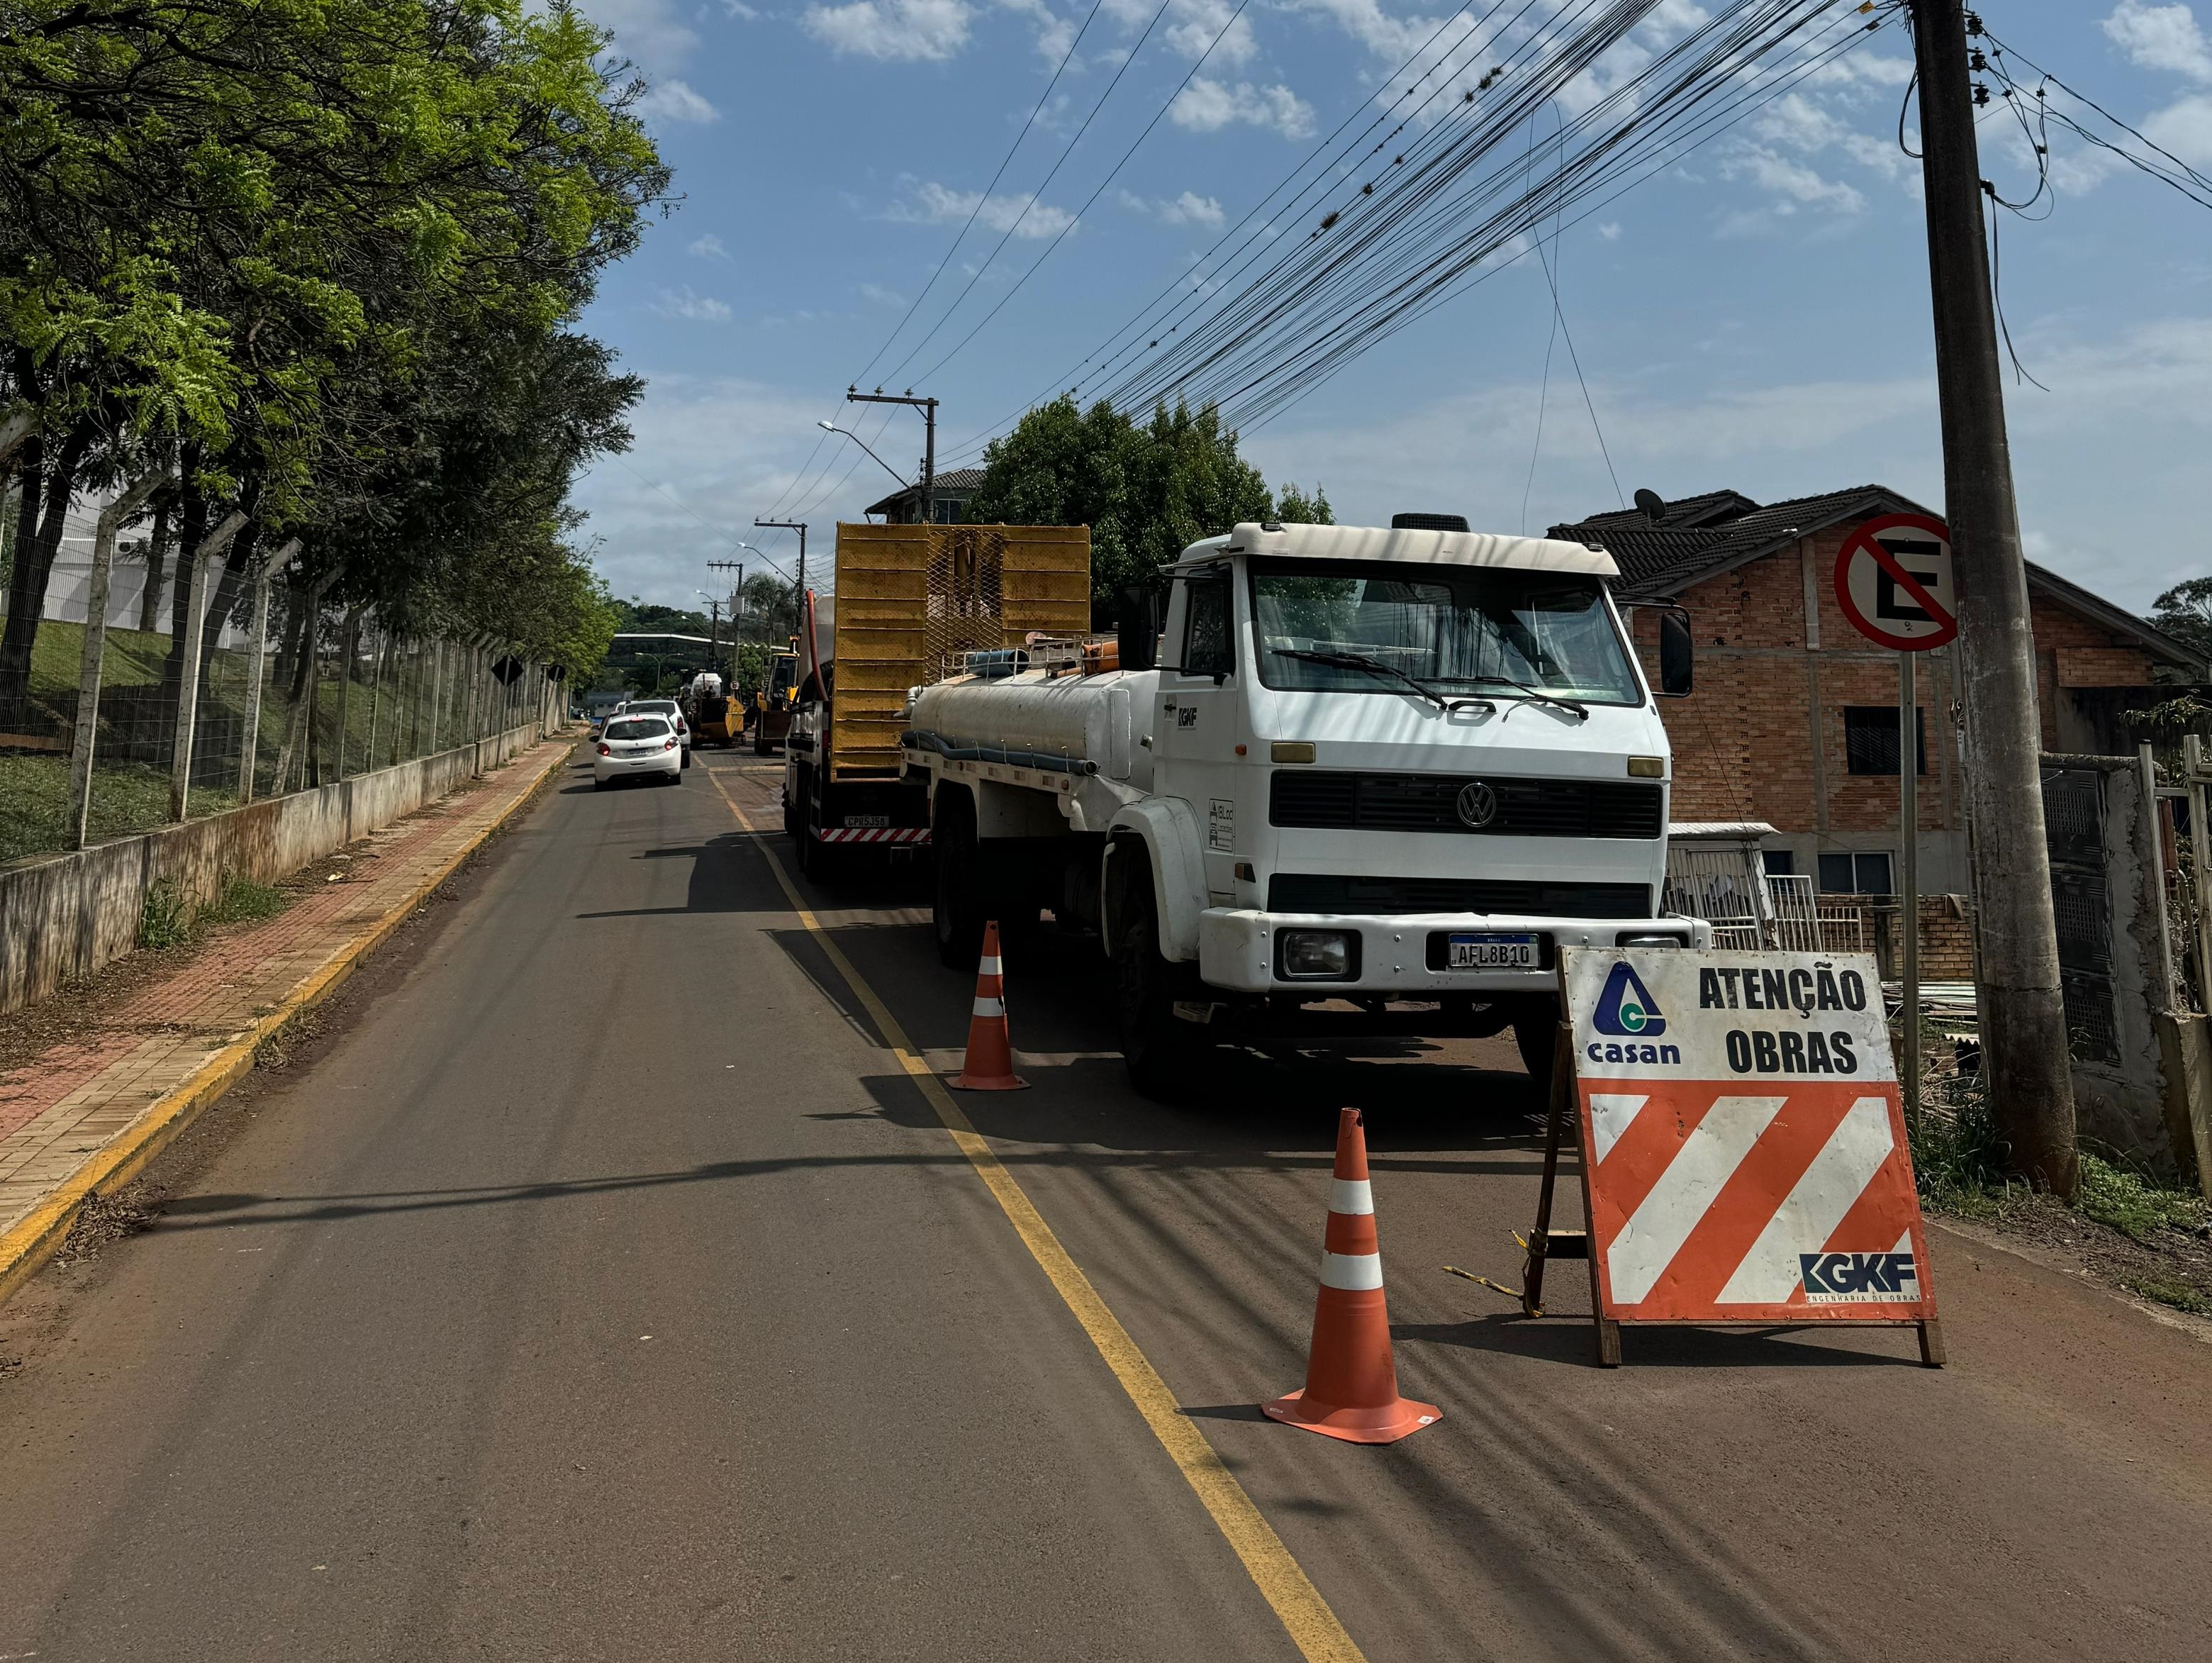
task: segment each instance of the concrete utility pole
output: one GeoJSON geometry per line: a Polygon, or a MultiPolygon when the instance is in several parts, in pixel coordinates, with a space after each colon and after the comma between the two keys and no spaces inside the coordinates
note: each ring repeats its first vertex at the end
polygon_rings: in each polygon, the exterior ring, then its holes
{"type": "Polygon", "coordinates": [[[807,522],[793,522],[767,520],[757,517],[754,522],[757,528],[778,528],[796,530],[799,536],[799,552],[795,593],[802,598],[805,592],[807,522]]]}
{"type": "Polygon", "coordinates": [[[1979,1014],[1987,1100],[2016,1172],[2067,1198],[2076,1190],[2075,1121],[2039,773],[2039,734],[2030,612],[2006,429],[1962,0],[1915,0],[1913,9],[1946,500],[1960,609],[1959,637],[1969,749],[1965,765],[1978,897],[1979,1014]]]}
{"type": "Polygon", "coordinates": [[[905,405],[922,411],[926,424],[926,448],[920,484],[919,523],[927,526],[933,523],[933,493],[936,415],[939,401],[933,398],[919,398],[911,394],[887,395],[879,391],[865,395],[848,387],[848,401],[905,405]]]}

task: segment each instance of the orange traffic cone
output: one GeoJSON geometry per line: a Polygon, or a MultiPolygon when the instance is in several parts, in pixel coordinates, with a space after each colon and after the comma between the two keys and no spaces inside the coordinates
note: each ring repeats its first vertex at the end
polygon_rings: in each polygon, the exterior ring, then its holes
{"type": "Polygon", "coordinates": [[[1014,1075],[1004,997],[1000,953],[997,923],[987,923],[963,1071],[950,1082],[955,1088],[980,1091],[1003,1091],[1026,1088],[1028,1082],[1014,1075]]]}
{"type": "Polygon", "coordinates": [[[1349,1108],[1341,1110],[1331,1197],[1306,1385],[1301,1391],[1260,1405],[1272,1419],[1345,1441],[1372,1445],[1395,1441],[1441,1418],[1438,1407],[1401,1398],[1398,1394],[1360,1113],[1349,1108]]]}

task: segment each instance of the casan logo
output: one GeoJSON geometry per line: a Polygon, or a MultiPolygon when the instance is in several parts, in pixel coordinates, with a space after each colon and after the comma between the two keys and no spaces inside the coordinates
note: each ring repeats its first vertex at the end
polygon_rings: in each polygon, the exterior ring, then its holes
{"type": "Polygon", "coordinates": [[[1638,1038],[1655,1038],[1665,1033],[1666,1022],[1656,1003],[1628,963],[1623,961],[1613,966],[1597,1004],[1594,1019],[1595,1028],[1603,1033],[1638,1038]]]}
{"type": "Polygon", "coordinates": [[[1851,1253],[1839,1252],[1801,1254],[1801,1281],[1809,1303],[1864,1302],[1910,1303],[1919,1298],[1914,1254],[1905,1252],[1851,1253]]]}

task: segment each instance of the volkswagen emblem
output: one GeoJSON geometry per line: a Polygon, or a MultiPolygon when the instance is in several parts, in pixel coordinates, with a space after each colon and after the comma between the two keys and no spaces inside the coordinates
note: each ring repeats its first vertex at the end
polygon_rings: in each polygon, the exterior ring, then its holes
{"type": "Polygon", "coordinates": [[[1494,791],[1486,782],[1476,780],[1465,784],[1457,794],[1455,808],[1458,817],[1468,828],[1480,831],[1487,827],[1495,818],[1498,811],[1498,801],[1494,791]]]}

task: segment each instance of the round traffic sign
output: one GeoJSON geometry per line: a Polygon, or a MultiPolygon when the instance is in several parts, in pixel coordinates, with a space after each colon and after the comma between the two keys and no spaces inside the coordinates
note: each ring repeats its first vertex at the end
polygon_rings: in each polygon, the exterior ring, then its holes
{"type": "Polygon", "coordinates": [[[1924,651],[1948,644],[1958,636],[1957,607],[1950,541],[1944,522],[1923,515],[1896,514],[1873,518],[1856,527],[1843,542],[1834,568],[1834,592],[1844,614],[1859,632],[1880,644],[1902,651],[1924,651]]]}

